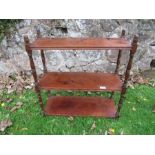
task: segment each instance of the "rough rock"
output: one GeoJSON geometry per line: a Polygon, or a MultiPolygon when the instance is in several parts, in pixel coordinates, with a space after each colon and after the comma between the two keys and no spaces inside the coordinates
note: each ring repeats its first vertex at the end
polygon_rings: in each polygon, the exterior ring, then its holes
{"type": "MultiPolygon", "coordinates": [[[[57,20],[36,20],[24,20],[16,25],[16,31],[12,30],[11,35],[5,36],[0,45],[0,74],[24,71],[30,71],[29,60],[26,52],[25,52],[23,36],[27,34],[32,42],[36,37],[36,32],[38,28],[41,32],[42,37],[53,37],[51,38],[60,37],[119,37],[122,29],[126,29],[126,35],[127,39],[131,40],[135,34],[139,36],[139,46],[136,54],[134,59],[132,71],[135,73],[136,72],[142,71],[150,68],[150,63],[152,59],[155,59],[155,46],[149,45],[155,42],[155,20],[127,20],[123,19],[115,20],[106,19],[98,20],[65,19],[57,20]]],[[[45,54],[47,65],[48,70],[57,71],[107,71],[107,72],[115,70],[117,51],[102,51],[83,51],[85,50],[77,51],[58,51],[49,51],[45,54]]],[[[34,54],[35,62],[38,74],[42,72],[43,68],[41,61],[40,54],[37,50],[34,54]]],[[[125,51],[122,55],[120,70],[122,74],[126,63],[128,59],[129,53],[125,51]]]]}

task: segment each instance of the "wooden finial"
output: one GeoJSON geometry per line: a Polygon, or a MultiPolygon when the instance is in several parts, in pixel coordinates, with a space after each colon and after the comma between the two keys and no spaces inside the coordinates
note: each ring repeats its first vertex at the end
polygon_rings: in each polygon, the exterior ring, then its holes
{"type": "Polygon", "coordinates": [[[37,38],[40,38],[41,36],[40,30],[38,28],[37,30],[37,38]]]}
{"type": "Polygon", "coordinates": [[[30,43],[29,39],[27,35],[24,36],[25,48],[28,53],[29,51],[29,43],[30,43]]]}
{"type": "Polygon", "coordinates": [[[24,37],[24,41],[27,45],[29,43],[29,39],[27,35],[25,35],[24,37]]]}
{"type": "Polygon", "coordinates": [[[138,37],[136,35],[134,36],[131,46],[132,44],[131,52],[132,54],[136,53],[138,40],[138,37]]]}
{"type": "Polygon", "coordinates": [[[137,44],[138,40],[138,37],[135,35],[133,39],[133,42],[131,43],[137,44]]]}
{"type": "Polygon", "coordinates": [[[123,28],[121,36],[122,37],[126,36],[125,35],[125,30],[123,28]]]}

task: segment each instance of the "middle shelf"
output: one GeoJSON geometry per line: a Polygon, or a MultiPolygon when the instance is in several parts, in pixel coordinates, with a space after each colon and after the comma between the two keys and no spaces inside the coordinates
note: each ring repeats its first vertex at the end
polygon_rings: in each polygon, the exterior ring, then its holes
{"type": "Polygon", "coordinates": [[[48,90],[54,89],[55,90],[73,90],[92,91],[121,91],[122,86],[122,82],[119,76],[120,75],[109,73],[103,73],[99,72],[95,73],[89,72],[48,72],[39,80],[39,84],[40,88],[48,90]]]}

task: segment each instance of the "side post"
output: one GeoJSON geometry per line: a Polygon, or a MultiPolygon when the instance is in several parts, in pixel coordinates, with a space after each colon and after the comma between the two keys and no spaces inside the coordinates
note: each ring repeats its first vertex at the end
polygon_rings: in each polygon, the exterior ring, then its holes
{"type": "Polygon", "coordinates": [[[116,113],[116,117],[119,117],[119,114],[122,107],[123,101],[124,101],[127,88],[127,83],[130,76],[130,72],[132,65],[133,58],[135,53],[136,53],[137,47],[138,37],[136,36],[135,35],[132,43],[132,46],[130,51],[130,55],[127,67],[125,74],[125,77],[124,82],[122,88],[120,99],[118,105],[117,111],[116,113]]]}
{"type": "Polygon", "coordinates": [[[43,103],[41,95],[41,93],[40,89],[38,85],[38,80],[35,66],[32,55],[32,51],[30,47],[29,46],[30,43],[29,40],[28,36],[24,36],[25,48],[27,52],[29,58],[31,70],[32,70],[32,74],[34,79],[35,85],[35,90],[38,97],[39,103],[42,110],[43,112],[43,103]]]}
{"type": "MultiPolygon", "coordinates": [[[[120,61],[122,53],[122,50],[119,50],[117,60],[117,66],[116,64],[115,74],[119,73],[118,72],[119,67],[120,65],[120,61]]],[[[122,30],[121,37],[122,38],[126,37],[125,36],[125,30],[122,30]]]]}
{"type": "MultiPolygon", "coordinates": [[[[44,52],[41,48],[41,57],[43,65],[43,72],[46,73],[47,71],[46,63],[45,58],[44,52]]],[[[37,30],[37,38],[41,38],[41,35],[39,30],[37,30]]]]}
{"type": "MultiPolygon", "coordinates": [[[[117,74],[119,69],[120,63],[122,52],[121,48],[118,53],[116,66],[115,73],[116,74],[117,74]]],[[[126,37],[125,36],[125,30],[122,30],[121,37],[122,38],[126,37]]],[[[114,92],[112,92],[110,98],[112,98],[114,94],[114,92]]]]}
{"type": "MultiPolygon", "coordinates": [[[[43,66],[43,70],[44,74],[47,73],[47,69],[46,64],[44,51],[41,49],[40,53],[41,51],[41,58],[43,66]]],[[[37,30],[37,38],[41,38],[41,35],[40,30],[37,30]]],[[[46,91],[48,92],[48,96],[50,96],[50,90],[46,91]]]]}

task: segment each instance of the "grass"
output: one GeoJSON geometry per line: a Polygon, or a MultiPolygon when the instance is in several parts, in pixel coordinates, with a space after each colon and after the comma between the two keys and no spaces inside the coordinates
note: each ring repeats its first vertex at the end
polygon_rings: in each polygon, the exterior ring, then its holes
{"type": "MultiPolygon", "coordinates": [[[[119,119],[110,119],[90,117],[76,117],[72,120],[68,119],[68,117],[62,117],[53,116],[43,117],[39,106],[35,92],[32,90],[27,90],[22,93],[24,94],[19,95],[15,93],[11,94],[7,94],[4,90],[2,98],[11,98],[14,100],[9,103],[4,103],[3,106],[0,106],[0,121],[6,118],[10,118],[13,124],[11,127],[7,128],[4,132],[0,132],[1,135],[6,134],[21,135],[25,134],[32,135],[47,135],[51,134],[58,135],[70,135],[74,134],[78,135],[81,134],[102,135],[108,132],[110,128],[114,129],[114,134],[130,134],[134,135],[138,134],[155,134],[155,113],[152,112],[152,108],[155,104],[155,88],[145,85],[136,85],[134,89],[129,88],[127,93],[125,102],[121,111],[121,115],[119,119]],[[6,107],[12,107],[19,101],[23,103],[23,106],[15,112],[10,112],[6,107]],[[94,123],[97,127],[91,128],[94,123]]],[[[52,95],[78,95],[82,96],[86,95],[91,96],[106,96],[110,94],[106,93],[90,93],[78,92],[52,91],[52,95]]],[[[44,101],[46,100],[47,94],[48,93],[44,92],[42,94],[44,101]]],[[[114,97],[115,101],[118,101],[119,97],[119,92],[114,97]]]]}

